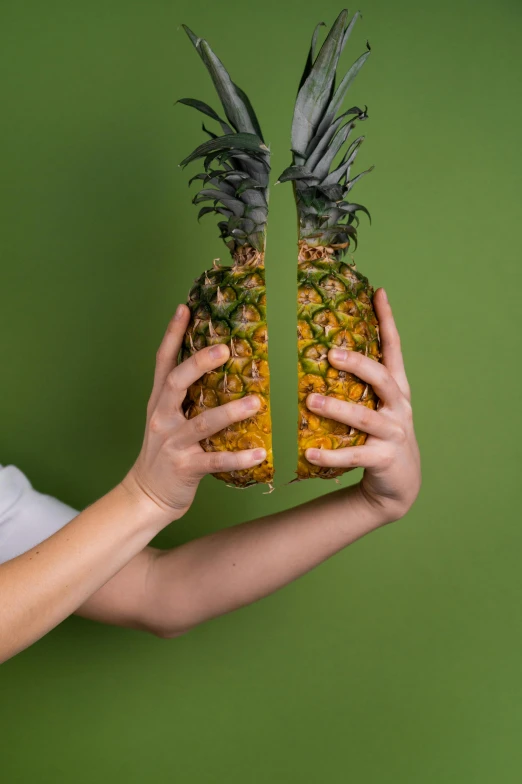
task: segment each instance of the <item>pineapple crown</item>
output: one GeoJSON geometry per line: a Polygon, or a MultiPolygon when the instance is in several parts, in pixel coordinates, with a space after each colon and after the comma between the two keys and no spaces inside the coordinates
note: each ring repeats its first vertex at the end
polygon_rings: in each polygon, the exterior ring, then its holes
{"type": "Polygon", "coordinates": [[[264,252],[268,210],[269,150],[264,141],[258,120],[248,97],[232,80],[224,66],[212,50],[206,40],[197,37],[187,26],[182,25],[209,72],[223,107],[227,122],[221,118],[209,105],[196,99],[184,98],[178,102],[192,107],[216,121],[222,130],[221,136],[201,126],[210,139],[196,148],[179,166],[184,167],[192,161],[202,158],[204,171],[191,178],[189,185],[195,180],[202,180],[202,187],[193,199],[194,204],[211,201],[213,205],[204,206],[199,210],[198,221],[204,214],[215,213],[225,218],[218,223],[220,234],[233,256],[245,251],[250,246],[260,253],[264,252]]]}
{"type": "Polygon", "coordinates": [[[371,220],[368,210],[362,205],[350,202],[347,196],[356,182],[374,166],[350,179],[350,171],[365,136],[359,136],[345,147],[357,122],[367,119],[367,108],[352,107],[337,116],[348,89],[370,54],[370,46],[354,63],[336,88],[336,72],[340,56],[359,16],[358,11],[348,23],[348,10],[343,10],[330,30],[319,52],[315,58],[317,38],[323,22],[316,26],[295,104],[292,128],[292,143],[293,163],[280,176],[278,182],[292,181],[299,215],[299,238],[311,246],[324,246],[338,259],[343,256],[352,239],[357,247],[358,210],[366,213],[371,220]],[[344,147],[345,151],[340,162],[334,165],[334,161],[344,147]]]}

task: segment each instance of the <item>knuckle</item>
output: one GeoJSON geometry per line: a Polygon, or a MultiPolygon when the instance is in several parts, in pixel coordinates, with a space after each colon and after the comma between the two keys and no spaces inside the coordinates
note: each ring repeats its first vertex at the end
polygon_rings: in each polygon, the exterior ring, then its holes
{"type": "Polygon", "coordinates": [[[212,472],[218,472],[222,471],[225,467],[225,456],[223,452],[215,452],[211,454],[209,461],[210,467],[212,472]]]}
{"type": "Polygon", "coordinates": [[[153,413],[150,418],[149,423],[149,429],[152,433],[157,434],[161,433],[163,429],[163,424],[161,418],[155,413],[153,413]]]}
{"type": "Polygon", "coordinates": [[[168,388],[171,392],[175,392],[179,391],[179,389],[176,370],[173,370],[168,374],[166,382],[168,388]]]}
{"type": "Polygon", "coordinates": [[[353,448],[348,451],[347,467],[357,467],[359,462],[359,453],[357,448],[353,448]]]}
{"type": "Polygon", "coordinates": [[[193,427],[196,434],[200,436],[205,435],[208,431],[208,415],[205,413],[201,413],[192,420],[193,427]]]}
{"type": "Polygon", "coordinates": [[[197,352],[193,357],[193,361],[196,366],[200,371],[204,371],[206,369],[208,362],[208,352],[203,350],[197,352]]]}
{"type": "Polygon", "coordinates": [[[370,425],[371,419],[371,415],[369,410],[364,406],[360,406],[359,420],[359,424],[363,430],[370,425]]]}
{"type": "Polygon", "coordinates": [[[406,432],[404,428],[399,424],[395,424],[392,428],[391,433],[391,439],[395,442],[399,444],[403,444],[406,440],[406,432]]]}

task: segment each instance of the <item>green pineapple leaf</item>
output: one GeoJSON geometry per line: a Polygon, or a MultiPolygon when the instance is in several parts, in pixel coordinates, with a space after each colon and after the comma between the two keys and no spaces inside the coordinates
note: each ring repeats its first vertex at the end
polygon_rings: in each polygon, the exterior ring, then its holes
{"type": "Polygon", "coordinates": [[[304,155],[309,142],[315,132],[330,99],[330,95],[341,50],[346,20],[348,11],[343,10],[332,27],[298,95],[295,106],[292,128],[292,147],[298,155],[304,155]]]}
{"type": "Polygon", "coordinates": [[[196,99],[184,98],[185,99],[180,99],[175,103],[180,103],[194,108],[215,120],[221,125],[224,134],[232,134],[233,130],[210,106],[203,102],[196,99]]]}

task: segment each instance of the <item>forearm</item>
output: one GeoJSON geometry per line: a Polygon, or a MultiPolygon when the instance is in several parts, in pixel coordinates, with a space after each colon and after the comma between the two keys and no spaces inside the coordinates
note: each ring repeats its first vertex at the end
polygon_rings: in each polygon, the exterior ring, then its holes
{"type": "Polygon", "coordinates": [[[4,661],[37,640],[77,609],[87,598],[104,584],[141,550],[159,530],[158,516],[146,502],[136,498],[119,484],[115,489],[81,513],[57,533],[27,552],[0,566],[0,662],[4,661]]]}
{"type": "Polygon", "coordinates": [[[277,514],[223,530],[175,549],[158,554],[150,572],[148,602],[153,625],[173,635],[213,618],[254,602],[270,594],[299,577],[379,525],[374,512],[360,495],[358,487],[354,487],[277,514]]]}

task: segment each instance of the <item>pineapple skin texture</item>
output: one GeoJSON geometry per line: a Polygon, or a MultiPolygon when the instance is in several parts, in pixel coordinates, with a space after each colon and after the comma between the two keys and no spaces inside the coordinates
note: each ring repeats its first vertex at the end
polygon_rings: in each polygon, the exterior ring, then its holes
{"type": "Polygon", "coordinates": [[[221,343],[230,346],[230,357],[223,366],[205,375],[189,388],[184,403],[185,416],[190,419],[210,408],[253,394],[257,395],[261,404],[258,413],[241,422],[235,423],[200,443],[205,451],[236,451],[261,447],[266,450],[267,458],[259,465],[249,469],[213,474],[216,478],[241,489],[257,483],[271,483],[274,474],[272,446],[272,430],[270,412],[268,353],[268,339],[266,319],[266,292],[263,254],[248,250],[234,258],[234,266],[220,267],[216,265],[202,274],[195,282],[189,294],[188,303],[191,313],[191,319],[185,336],[181,354],[183,360],[204,347],[221,343]]]}
{"type": "Polygon", "coordinates": [[[366,278],[357,271],[354,266],[338,260],[323,248],[311,248],[300,242],[298,269],[298,457],[297,478],[301,480],[312,478],[333,479],[352,469],[316,467],[304,457],[307,448],[336,449],[364,444],[367,436],[361,431],[330,419],[312,414],[305,404],[308,394],[316,393],[364,405],[372,409],[377,409],[378,399],[372,387],[353,374],[335,369],[328,361],[327,355],[331,347],[358,351],[377,361],[381,360],[378,322],[372,305],[373,289],[366,278]]]}

